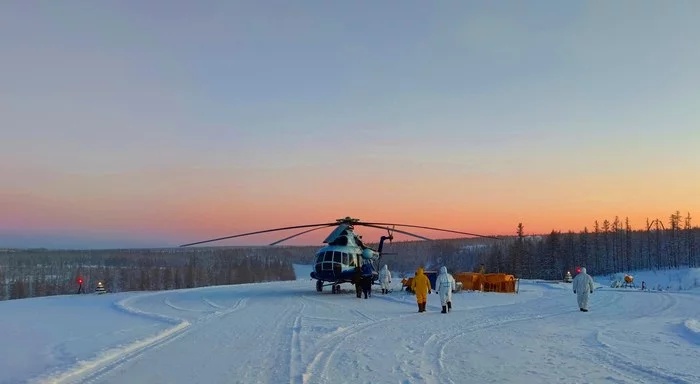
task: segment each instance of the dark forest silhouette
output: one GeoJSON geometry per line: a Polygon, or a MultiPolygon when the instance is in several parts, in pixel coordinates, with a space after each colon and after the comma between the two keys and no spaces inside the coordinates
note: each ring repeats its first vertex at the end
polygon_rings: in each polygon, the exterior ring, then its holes
{"type": "MultiPolygon", "coordinates": [[[[667,269],[699,266],[700,228],[692,226],[690,213],[683,217],[677,210],[665,221],[658,219],[648,220],[644,229],[632,229],[627,218],[623,220],[616,216],[612,220],[594,221],[592,229],[587,227],[578,233],[555,231],[541,235],[526,235],[524,225],[519,223],[513,236],[504,236],[498,240],[480,238],[393,242],[385,245],[385,252],[399,254],[384,256],[379,264],[388,264],[391,269],[410,276],[419,265],[436,270],[444,264],[452,272],[473,271],[481,264],[485,264],[487,272],[504,272],[526,279],[559,279],[577,266],[586,266],[590,274],[600,275],[644,269],[667,269]]],[[[295,279],[292,263],[311,264],[320,246],[227,247],[146,249],[78,250],[17,249],[0,250],[0,300],[76,293],[78,287],[75,278],[82,276],[86,293],[93,292],[98,281],[102,281],[109,292],[163,290],[295,279]]]]}

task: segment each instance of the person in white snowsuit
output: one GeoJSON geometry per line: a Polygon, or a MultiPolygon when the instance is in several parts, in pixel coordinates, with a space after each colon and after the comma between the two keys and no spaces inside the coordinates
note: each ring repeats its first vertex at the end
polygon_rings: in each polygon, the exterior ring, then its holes
{"type": "Polygon", "coordinates": [[[579,274],[577,274],[572,283],[573,287],[573,292],[577,294],[577,299],[579,307],[581,312],[587,312],[588,308],[589,294],[592,294],[594,289],[593,280],[590,275],[586,274],[586,269],[584,266],[579,274]]]}
{"type": "Polygon", "coordinates": [[[456,284],[455,280],[452,275],[447,272],[447,268],[444,266],[440,268],[440,273],[436,279],[435,287],[436,293],[440,296],[442,308],[442,313],[446,313],[452,309],[451,301],[452,295],[452,291],[456,289],[456,284]]]}
{"type": "Polygon", "coordinates": [[[389,270],[387,265],[384,265],[380,271],[379,274],[379,279],[382,289],[382,294],[388,294],[391,281],[391,274],[389,270]]]}

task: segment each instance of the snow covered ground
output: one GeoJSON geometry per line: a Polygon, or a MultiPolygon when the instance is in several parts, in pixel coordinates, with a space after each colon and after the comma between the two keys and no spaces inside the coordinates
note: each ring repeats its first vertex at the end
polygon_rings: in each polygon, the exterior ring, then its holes
{"type": "Polygon", "coordinates": [[[305,275],[296,281],[211,287],[175,291],[61,296],[0,302],[0,383],[36,382],[59,383],[281,383],[454,383],[477,382],[519,383],[700,383],[700,295],[697,291],[663,292],[601,287],[592,295],[590,313],[579,312],[570,284],[535,281],[522,282],[519,294],[462,292],[454,295],[454,312],[441,315],[438,295],[429,295],[427,313],[418,313],[414,297],[396,288],[389,296],[376,293],[368,300],[355,298],[352,285],[345,284],[343,294],[318,293],[305,275]]]}
{"type": "MultiPolygon", "coordinates": [[[[647,289],[654,290],[675,291],[700,290],[700,268],[686,269],[651,271],[632,271],[626,274],[633,276],[634,284],[640,289],[643,281],[647,289]]],[[[612,275],[598,276],[594,280],[603,285],[610,286],[613,280],[622,281],[626,273],[617,273],[612,275]]]]}

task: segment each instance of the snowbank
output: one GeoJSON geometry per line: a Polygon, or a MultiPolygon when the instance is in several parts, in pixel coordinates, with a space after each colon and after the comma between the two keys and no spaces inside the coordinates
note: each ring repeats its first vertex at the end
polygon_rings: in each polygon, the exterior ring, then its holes
{"type": "Polygon", "coordinates": [[[168,323],[148,318],[120,309],[117,303],[138,296],[138,293],[116,293],[101,295],[90,294],[55,296],[6,301],[0,302],[0,337],[4,348],[0,348],[0,383],[26,382],[29,378],[47,374],[66,371],[80,362],[88,360],[114,346],[128,344],[134,340],[146,338],[163,331],[170,327],[168,323]]]}
{"type": "Polygon", "coordinates": [[[293,264],[293,268],[296,278],[296,280],[307,280],[311,279],[310,274],[313,269],[313,265],[293,264]]]}
{"type": "Polygon", "coordinates": [[[633,271],[626,273],[618,273],[610,275],[594,276],[595,281],[605,286],[610,286],[610,283],[614,280],[622,281],[626,274],[633,276],[636,287],[641,288],[643,281],[647,289],[652,290],[675,291],[700,290],[700,268],[683,268],[685,269],[661,270],[645,270],[633,271]]]}
{"type": "Polygon", "coordinates": [[[692,319],[688,320],[686,320],[684,324],[687,329],[692,332],[696,334],[700,335],[700,322],[696,320],[692,319]]]}

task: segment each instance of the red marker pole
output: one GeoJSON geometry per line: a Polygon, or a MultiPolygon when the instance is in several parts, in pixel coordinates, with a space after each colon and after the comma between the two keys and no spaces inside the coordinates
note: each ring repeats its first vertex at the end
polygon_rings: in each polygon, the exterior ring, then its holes
{"type": "Polygon", "coordinates": [[[76,280],[79,286],[77,293],[77,294],[84,293],[82,285],[83,285],[83,281],[82,277],[78,277],[77,280],[76,280]]]}

